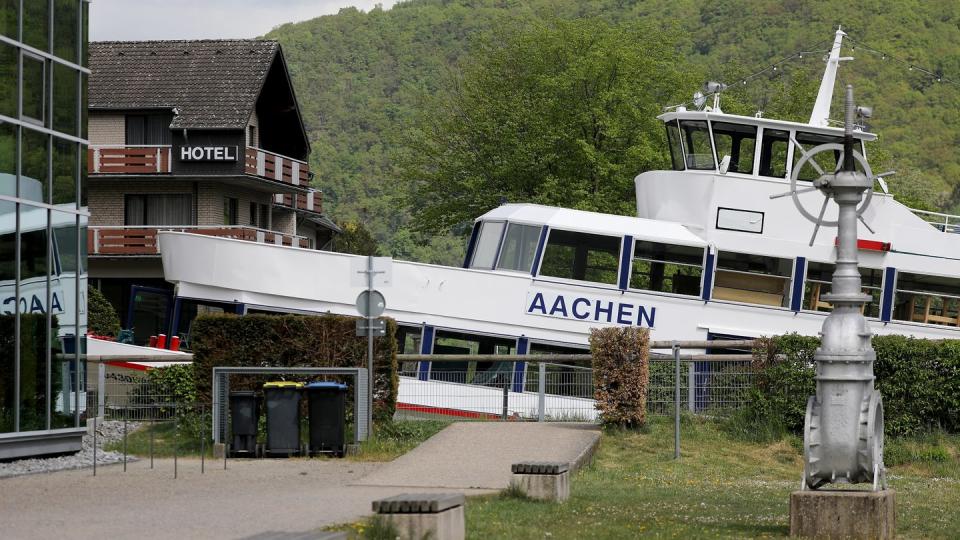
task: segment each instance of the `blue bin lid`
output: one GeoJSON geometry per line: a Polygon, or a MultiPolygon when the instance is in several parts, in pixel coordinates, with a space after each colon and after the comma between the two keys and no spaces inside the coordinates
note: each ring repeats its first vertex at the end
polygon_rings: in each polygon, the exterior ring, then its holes
{"type": "Polygon", "coordinates": [[[306,389],[337,389],[344,390],[347,388],[346,384],[331,382],[314,382],[306,385],[306,389]]]}

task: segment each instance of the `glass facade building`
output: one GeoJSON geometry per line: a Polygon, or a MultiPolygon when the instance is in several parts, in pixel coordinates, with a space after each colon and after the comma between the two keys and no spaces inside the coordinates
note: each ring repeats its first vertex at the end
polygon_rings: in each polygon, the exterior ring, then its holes
{"type": "Polygon", "coordinates": [[[84,338],[86,331],[86,148],[87,26],[88,3],[84,0],[0,0],[0,159],[0,459],[30,455],[78,450],[86,401],[85,386],[84,338]]]}

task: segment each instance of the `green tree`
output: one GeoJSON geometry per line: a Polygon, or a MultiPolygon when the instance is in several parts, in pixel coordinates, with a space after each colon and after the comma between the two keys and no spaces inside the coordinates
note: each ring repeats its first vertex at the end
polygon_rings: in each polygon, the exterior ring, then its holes
{"type": "Polygon", "coordinates": [[[345,253],[361,255],[376,255],[378,251],[378,247],[377,242],[363,223],[358,221],[351,221],[338,224],[343,231],[335,237],[333,243],[333,251],[341,253],[345,253]]]}
{"type": "Polygon", "coordinates": [[[90,333],[102,336],[116,337],[119,333],[121,328],[119,317],[114,307],[98,289],[91,287],[88,290],[88,329],[90,333]]]}
{"type": "Polygon", "coordinates": [[[521,24],[494,34],[440,94],[425,100],[420,109],[425,112],[408,132],[398,160],[401,177],[413,187],[410,201],[416,229],[439,232],[470,220],[506,200],[538,203],[621,214],[635,214],[633,178],[640,172],[665,166],[663,126],[656,118],[662,106],[679,99],[678,91],[698,86],[692,70],[681,59],[669,35],[640,24],[615,25],[596,18],[570,21],[555,20],[547,24],[521,24]]]}

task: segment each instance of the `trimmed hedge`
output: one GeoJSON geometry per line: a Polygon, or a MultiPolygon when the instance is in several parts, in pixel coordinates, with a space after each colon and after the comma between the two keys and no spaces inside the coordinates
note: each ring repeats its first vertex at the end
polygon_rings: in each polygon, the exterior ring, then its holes
{"type": "MultiPolygon", "coordinates": [[[[960,340],[934,341],[901,336],[877,336],[871,341],[878,357],[874,365],[875,385],[883,397],[886,434],[909,435],[937,429],[955,433],[960,432],[960,340]]],[[[756,375],[748,409],[751,417],[780,423],[792,433],[802,434],[807,399],[815,390],[813,354],[819,345],[819,339],[791,334],[773,338],[764,338],[754,352],[754,367],[756,375]]]]}
{"type": "Polygon", "coordinates": [[[623,327],[592,328],[589,340],[592,357],[596,405],[603,424],[624,427],[642,427],[646,421],[647,398],[649,379],[649,330],[644,328],[623,327]]]}
{"type": "MultiPolygon", "coordinates": [[[[356,337],[356,318],[341,316],[267,315],[201,315],[194,322],[191,336],[194,359],[194,372],[198,399],[209,403],[212,386],[212,367],[217,366],[334,367],[367,367],[367,337],[356,337]]],[[[391,416],[395,412],[398,382],[397,367],[396,322],[387,318],[387,336],[375,338],[374,351],[374,412],[378,417],[391,416]]]]}
{"type": "Polygon", "coordinates": [[[114,307],[99,290],[94,287],[88,287],[88,332],[95,335],[110,337],[116,337],[120,334],[121,326],[119,317],[114,307]]]}

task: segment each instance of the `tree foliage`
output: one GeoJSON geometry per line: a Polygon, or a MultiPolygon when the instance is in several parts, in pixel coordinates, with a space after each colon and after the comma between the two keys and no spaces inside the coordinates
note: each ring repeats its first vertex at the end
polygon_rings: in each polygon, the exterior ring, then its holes
{"type": "Polygon", "coordinates": [[[88,290],[88,329],[90,333],[101,336],[114,337],[119,335],[121,328],[119,317],[114,307],[98,289],[91,287],[88,290]]]}
{"type": "Polygon", "coordinates": [[[411,202],[416,227],[437,232],[470,220],[499,204],[501,200],[531,202],[627,215],[635,213],[633,177],[640,171],[664,167],[662,124],[654,117],[662,110],[658,105],[680,98],[677,90],[696,83],[667,35],[641,25],[613,25],[596,18],[572,21],[554,20],[547,24],[528,24],[496,33],[462,69],[446,90],[422,105],[423,114],[405,137],[399,165],[403,181],[412,187],[411,202]]]}

